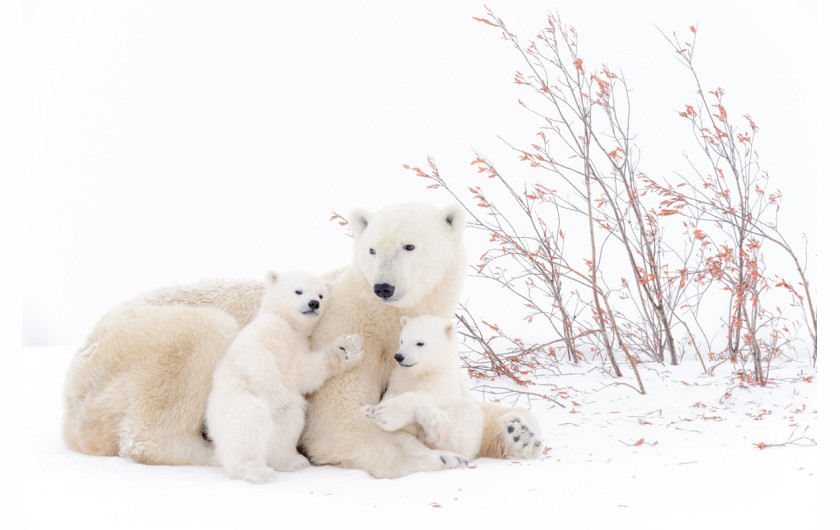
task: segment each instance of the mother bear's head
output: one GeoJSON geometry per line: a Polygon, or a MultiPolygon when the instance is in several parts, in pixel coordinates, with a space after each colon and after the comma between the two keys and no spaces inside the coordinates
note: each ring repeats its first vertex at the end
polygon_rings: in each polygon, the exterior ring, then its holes
{"type": "Polygon", "coordinates": [[[441,209],[422,204],[410,203],[387,207],[373,214],[364,210],[354,210],[349,217],[350,227],[354,240],[354,263],[367,280],[374,295],[384,303],[404,308],[416,307],[427,297],[444,289],[456,298],[460,292],[466,268],[465,251],[462,237],[465,223],[464,210],[457,204],[441,209]]]}

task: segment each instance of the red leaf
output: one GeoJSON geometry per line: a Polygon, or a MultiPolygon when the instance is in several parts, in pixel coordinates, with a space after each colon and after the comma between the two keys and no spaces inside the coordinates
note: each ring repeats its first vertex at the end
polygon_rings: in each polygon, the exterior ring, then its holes
{"type": "Polygon", "coordinates": [[[496,24],[486,19],[481,18],[477,17],[471,17],[475,20],[490,25],[494,27],[498,27],[498,24],[496,24]]]}

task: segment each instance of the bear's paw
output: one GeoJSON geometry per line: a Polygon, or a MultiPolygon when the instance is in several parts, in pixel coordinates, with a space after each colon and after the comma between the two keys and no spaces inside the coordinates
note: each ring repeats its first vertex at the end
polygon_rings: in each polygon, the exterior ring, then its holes
{"type": "Polygon", "coordinates": [[[339,355],[343,357],[346,362],[354,363],[360,360],[363,354],[364,340],[361,335],[353,334],[345,334],[336,338],[333,345],[337,348],[339,355]]]}
{"type": "Polygon", "coordinates": [[[543,442],[538,435],[539,429],[535,419],[528,417],[520,411],[512,411],[503,415],[500,419],[500,425],[503,430],[504,452],[507,457],[516,457],[533,459],[542,456],[543,442]]]}

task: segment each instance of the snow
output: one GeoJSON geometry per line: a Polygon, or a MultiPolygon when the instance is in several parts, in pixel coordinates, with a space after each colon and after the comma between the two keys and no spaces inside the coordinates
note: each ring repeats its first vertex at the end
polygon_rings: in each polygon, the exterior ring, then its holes
{"type": "Polygon", "coordinates": [[[775,382],[766,388],[740,385],[723,365],[712,377],[688,360],[678,367],[647,364],[640,369],[648,394],[644,396],[611,378],[595,365],[565,366],[562,373],[540,381],[562,407],[548,400],[530,399],[530,406],[541,422],[548,450],[542,461],[477,459],[466,469],[416,474],[393,480],[375,480],[362,471],[318,466],[292,473],[278,473],[277,482],[258,486],[228,479],[219,468],[147,466],[116,457],[95,457],[74,453],[64,446],[60,434],[62,415],[61,388],[74,348],[50,347],[20,349],[22,446],[16,462],[22,472],[15,486],[21,500],[12,507],[23,528],[203,528],[247,528],[265,524],[327,525],[396,524],[410,528],[438,525],[498,528],[511,525],[540,525],[602,528],[619,523],[622,528],[704,528],[710,525],[726,528],[748,523],[767,528],[825,528],[816,498],[826,477],[817,412],[817,370],[794,360],[774,368],[775,382]]]}

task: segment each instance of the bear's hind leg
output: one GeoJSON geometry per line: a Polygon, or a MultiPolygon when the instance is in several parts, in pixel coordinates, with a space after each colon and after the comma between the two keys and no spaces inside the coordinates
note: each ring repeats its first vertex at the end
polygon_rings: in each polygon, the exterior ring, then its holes
{"type": "Polygon", "coordinates": [[[208,406],[208,433],[216,448],[216,459],[230,478],[244,480],[255,483],[262,483],[272,481],[276,478],[275,471],[267,465],[267,457],[271,435],[274,426],[271,411],[266,403],[255,395],[244,394],[240,395],[228,395],[218,399],[212,395],[208,406]]]}
{"type": "Polygon", "coordinates": [[[305,418],[305,403],[302,398],[298,397],[287,410],[274,413],[274,427],[268,449],[267,458],[268,465],[277,471],[288,472],[300,470],[309,466],[309,460],[304,456],[298,453],[297,448],[300,435],[303,430],[305,418]]]}
{"type": "Polygon", "coordinates": [[[484,429],[479,457],[497,458],[512,457],[533,459],[540,457],[544,448],[538,420],[527,410],[520,408],[509,409],[496,404],[481,402],[484,415],[484,429]]]}

